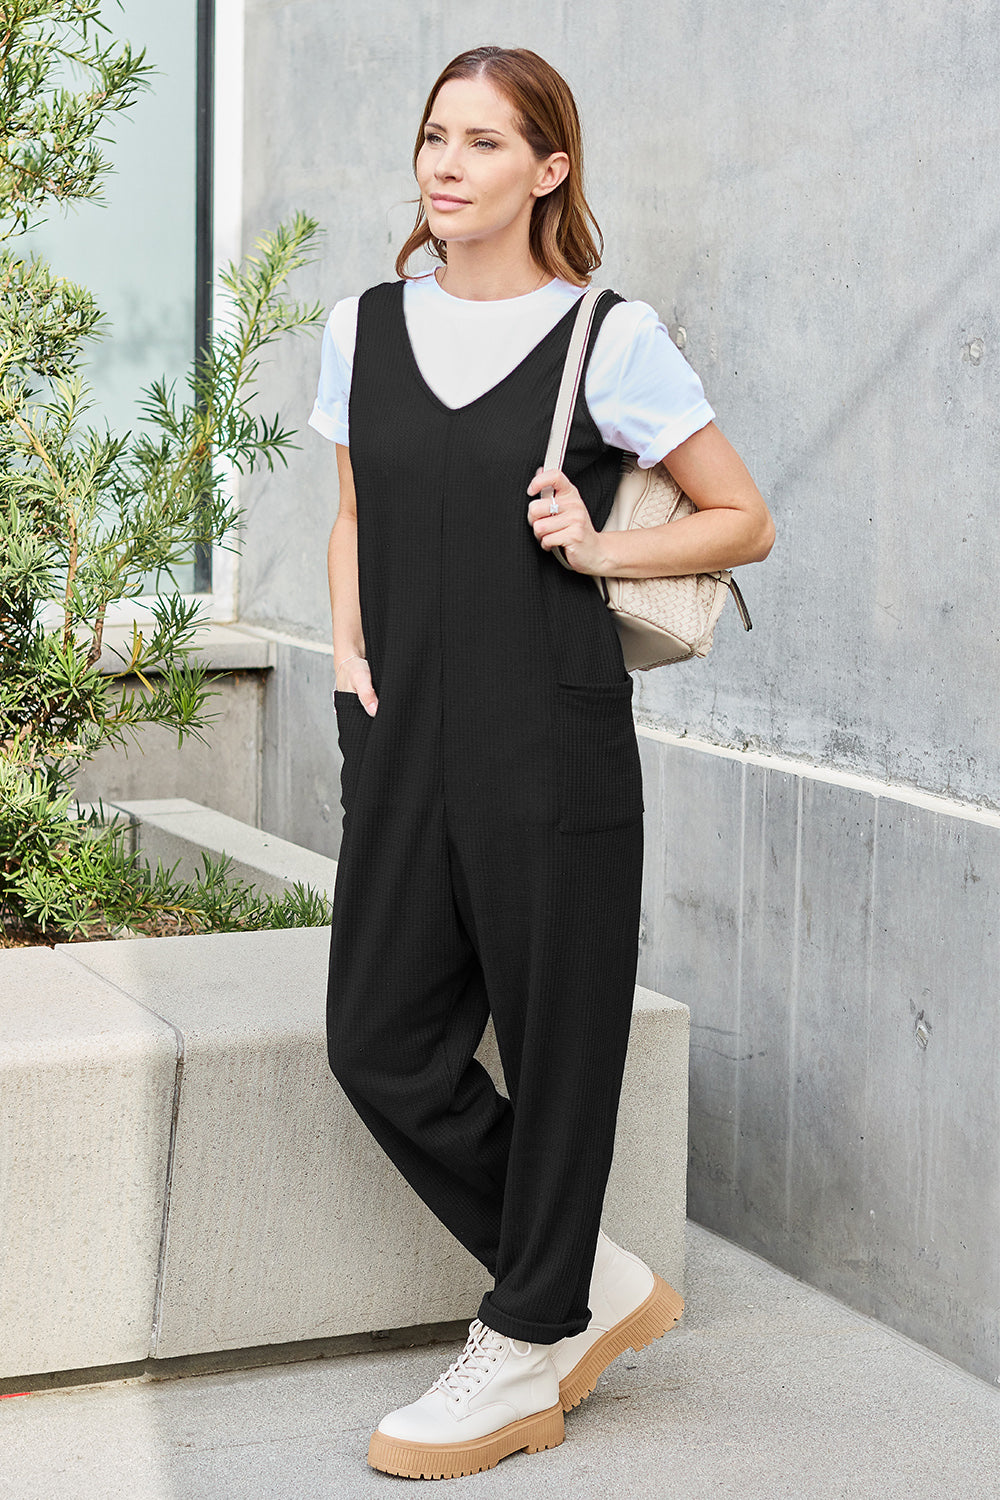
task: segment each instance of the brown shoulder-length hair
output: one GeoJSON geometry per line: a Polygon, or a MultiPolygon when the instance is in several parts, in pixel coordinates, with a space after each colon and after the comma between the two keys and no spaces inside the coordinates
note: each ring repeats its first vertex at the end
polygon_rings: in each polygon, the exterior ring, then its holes
{"type": "MultiPolygon", "coordinates": [[[[547,274],[584,286],[600,264],[604,239],[583,192],[582,141],[578,112],[570,87],[552,66],[531,50],[484,46],[461,53],[448,64],[430,91],[419,127],[414,152],[414,168],[435,99],[445,83],[455,79],[485,78],[513,107],[520,132],[540,161],[556,152],[566,152],[570,169],[564,181],[550,193],[535,199],[528,236],[533,259],[547,274]]],[[[396,274],[403,279],[410,256],[429,244],[443,263],[447,258],[446,243],[431,234],[421,202],[413,230],[396,259],[396,274]]]]}

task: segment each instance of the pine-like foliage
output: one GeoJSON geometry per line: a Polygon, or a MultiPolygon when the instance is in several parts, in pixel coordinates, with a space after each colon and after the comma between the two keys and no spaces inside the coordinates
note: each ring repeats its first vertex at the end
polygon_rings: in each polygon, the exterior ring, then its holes
{"type": "Polygon", "coordinates": [[[79,764],[103,745],[123,743],[150,722],[174,728],[180,738],[204,730],[211,685],[192,655],[198,608],[173,586],[171,569],[190,558],[196,543],[233,545],[238,514],[226,476],[284,460],[295,433],[251,410],[262,352],[285,333],[316,325],[322,312],[286,296],[287,277],[313,257],[319,227],[301,213],[262,239],[242,264],[228,266],[210,347],[200,352],[182,391],[161,381],[142,393],[136,431],[117,433],[87,420],[92,401],[80,369],[88,343],[106,332],[93,295],[23,250],[23,236],[55,207],[98,198],[109,164],[101,149],[109,119],[133,103],[153,72],[143,54],[114,39],[99,18],[100,0],[0,0],[0,910],[6,931],[85,932],[115,905],[108,888],[119,858],[113,833],[73,817],[71,779],[79,764]],[[105,622],[109,609],[144,592],[151,574],[160,581],[151,627],[133,627],[130,648],[117,674],[99,670],[105,622]],[[118,679],[129,675],[143,683],[143,691],[122,692],[118,679]]]}

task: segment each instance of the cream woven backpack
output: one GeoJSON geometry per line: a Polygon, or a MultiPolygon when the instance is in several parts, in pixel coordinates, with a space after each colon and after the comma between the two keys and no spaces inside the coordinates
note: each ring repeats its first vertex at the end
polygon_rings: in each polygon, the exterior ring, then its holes
{"type": "MultiPolygon", "coordinates": [[[[627,671],[644,670],[709,654],[714,629],[730,591],[746,630],[753,628],[741,592],[727,569],[709,573],[651,579],[599,578],[595,581],[615,618],[627,671]]],[[[661,463],[643,471],[632,454],[623,456],[621,477],[604,531],[618,531],[662,525],[692,513],[697,509],[661,463]]],[[[603,292],[590,288],[580,300],[560,386],[544,467],[562,469],[595,310],[603,292]]],[[[561,565],[572,571],[560,547],[552,550],[561,565]]],[[[541,494],[551,499],[551,488],[541,494]]]]}

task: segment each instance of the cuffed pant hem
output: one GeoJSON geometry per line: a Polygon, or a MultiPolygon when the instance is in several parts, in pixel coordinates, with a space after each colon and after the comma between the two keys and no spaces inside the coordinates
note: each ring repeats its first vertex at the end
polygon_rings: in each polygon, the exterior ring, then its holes
{"type": "Polygon", "coordinates": [[[493,1307],[488,1293],[482,1300],[478,1313],[479,1320],[495,1332],[520,1341],[543,1345],[557,1343],[564,1338],[582,1332],[589,1325],[590,1317],[589,1311],[585,1318],[572,1320],[559,1324],[549,1324],[512,1317],[493,1307]]]}

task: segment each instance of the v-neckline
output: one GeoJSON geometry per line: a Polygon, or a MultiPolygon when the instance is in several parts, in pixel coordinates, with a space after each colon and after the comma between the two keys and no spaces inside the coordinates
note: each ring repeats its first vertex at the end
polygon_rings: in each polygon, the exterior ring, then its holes
{"type": "Polygon", "coordinates": [[[406,280],[399,280],[398,313],[402,326],[404,344],[416,381],[430,401],[446,414],[456,415],[467,412],[497,393],[527,365],[548,341],[552,339],[569,319],[575,318],[579,304],[579,298],[574,302],[552,327],[524,356],[510,371],[477,397],[457,407],[450,406],[441,399],[428,383],[419,366],[406,322],[404,299],[406,280]]]}

